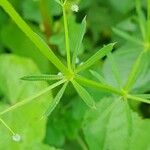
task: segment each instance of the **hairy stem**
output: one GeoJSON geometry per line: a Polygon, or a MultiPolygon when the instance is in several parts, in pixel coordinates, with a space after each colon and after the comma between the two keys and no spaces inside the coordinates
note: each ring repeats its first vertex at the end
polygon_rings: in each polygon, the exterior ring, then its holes
{"type": "Polygon", "coordinates": [[[150,0],[147,0],[147,32],[148,36],[147,34],[148,40],[149,43],[150,41],[150,0]]]}
{"type": "Polygon", "coordinates": [[[133,100],[145,103],[150,104],[150,100],[142,98],[132,95],[127,95],[127,98],[133,100]]]}
{"type": "Polygon", "coordinates": [[[0,118],[0,122],[13,134],[11,135],[15,135],[15,132],[6,124],[4,120],[0,118]]]}
{"type": "Polygon", "coordinates": [[[69,69],[71,70],[71,62],[70,49],[69,37],[68,24],[66,13],[66,9],[65,6],[67,5],[63,4],[62,6],[63,12],[64,25],[65,35],[65,43],[66,47],[67,59],[67,64],[69,69]]]}
{"type": "Polygon", "coordinates": [[[86,86],[89,86],[99,90],[106,91],[119,95],[121,95],[122,97],[123,93],[122,91],[115,88],[109,85],[95,82],[95,81],[90,80],[84,77],[78,76],[77,75],[76,79],[78,82],[86,86]]]}

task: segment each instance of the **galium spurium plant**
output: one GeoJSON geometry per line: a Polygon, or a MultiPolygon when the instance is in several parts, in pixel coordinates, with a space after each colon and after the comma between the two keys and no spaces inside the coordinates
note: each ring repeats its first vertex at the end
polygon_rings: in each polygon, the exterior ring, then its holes
{"type": "MultiPolygon", "coordinates": [[[[21,101],[1,112],[0,113],[1,116],[6,113],[24,105],[30,102],[36,98],[49,91],[59,86],[62,86],[58,92],[43,115],[42,117],[46,117],[50,115],[57,105],[61,99],[63,95],[68,84],[71,83],[79,95],[88,106],[92,109],[96,109],[96,105],[95,102],[88,92],[84,87],[85,86],[98,89],[98,90],[102,90],[110,92],[112,94],[118,95],[121,99],[128,100],[134,100],[150,104],[150,101],[145,98],[149,98],[149,95],[133,95],[130,90],[134,84],[138,74],[138,68],[141,63],[143,56],[149,51],[150,47],[150,29],[148,28],[150,25],[150,0],[148,0],[148,16],[147,20],[144,19],[140,9],[138,6],[138,0],[137,3],[137,11],[139,16],[139,20],[140,26],[142,33],[144,42],[139,41],[133,37],[124,32],[117,29],[113,30],[122,37],[126,39],[130,40],[144,46],[144,50],[140,54],[132,68],[127,80],[126,84],[122,87],[121,85],[121,81],[114,59],[111,54],[111,52],[115,43],[111,43],[105,46],[98,51],[88,59],[80,65],[76,65],[76,61],[82,42],[84,35],[86,31],[86,16],[83,20],[81,24],[81,28],[78,37],[73,53],[71,53],[70,49],[69,36],[68,23],[66,9],[67,4],[67,0],[63,1],[64,0],[55,0],[62,8],[63,14],[65,37],[66,53],[67,57],[66,60],[66,64],[63,64],[60,59],[56,56],[50,48],[39,35],[34,32],[15,10],[11,4],[6,0],[0,0],[0,6],[4,9],[17,25],[35,45],[40,51],[59,71],[59,73],[55,75],[46,74],[36,75],[31,75],[23,77],[22,80],[33,81],[42,81],[40,80],[49,81],[54,81],[53,84],[32,96],[21,101]],[[118,87],[114,87],[106,83],[105,79],[96,72],[91,70],[91,72],[95,77],[99,79],[99,83],[93,80],[91,80],[81,75],[80,73],[88,69],[95,63],[105,56],[106,56],[109,58],[112,65],[113,72],[116,78],[116,80],[119,86],[118,87]]],[[[7,127],[11,133],[14,141],[20,141],[20,136],[13,131],[0,117],[0,122],[7,127]]],[[[79,6],[75,5],[70,8],[76,12],[78,11],[78,7],[79,6]]]]}

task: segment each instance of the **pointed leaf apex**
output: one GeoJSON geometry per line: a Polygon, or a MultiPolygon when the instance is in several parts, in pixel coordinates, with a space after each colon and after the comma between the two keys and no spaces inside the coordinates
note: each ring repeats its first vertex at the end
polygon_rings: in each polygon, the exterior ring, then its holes
{"type": "Polygon", "coordinates": [[[86,21],[87,17],[87,15],[85,15],[85,16],[82,21],[82,22],[86,21]]]}

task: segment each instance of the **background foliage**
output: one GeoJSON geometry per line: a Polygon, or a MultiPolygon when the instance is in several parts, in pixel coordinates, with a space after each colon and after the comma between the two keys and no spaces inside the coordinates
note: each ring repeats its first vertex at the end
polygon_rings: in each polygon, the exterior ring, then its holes
{"type": "MultiPolygon", "coordinates": [[[[149,141],[150,137],[150,105],[143,103],[134,101],[129,101],[129,105],[109,93],[86,88],[92,95],[98,106],[97,110],[92,110],[86,106],[76,93],[73,87],[70,85],[59,104],[49,117],[41,121],[40,118],[49,103],[58,90],[48,93],[29,104],[19,108],[3,116],[3,117],[11,127],[21,134],[23,140],[19,143],[12,141],[10,134],[2,124],[0,124],[0,137],[3,137],[0,142],[0,149],[17,150],[31,149],[32,150],[51,150],[55,149],[76,150],[84,150],[88,149],[93,150],[150,150],[150,145],[149,141]],[[115,100],[115,104],[112,102],[115,100]]],[[[90,56],[105,44],[112,42],[117,42],[112,54],[118,68],[121,80],[121,85],[123,85],[127,79],[130,69],[143,48],[137,44],[122,38],[112,30],[114,27],[126,32],[140,40],[142,39],[140,32],[136,10],[136,3],[132,0],[103,0],[68,0],[67,12],[69,25],[70,41],[71,51],[74,51],[75,43],[81,28],[81,21],[87,15],[87,28],[83,43],[79,53],[79,64],[83,62],[90,56]],[[70,8],[72,4],[78,4],[80,9],[76,14],[70,8]]],[[[24,98],[31,95],[50,84],[45,82],[25,82],[19,79],[23,76],[41,72],[47,74],[59,73],[58,71],[37,49],[4,11],[0,7],[0,111],[14,104],[24,98]]],[[[64,38],[64,31],[61,7],[53,0],[9,0],[22,17],[32,28],[35,32],[42,36],[49,46],[53,48],[54,53],[64,62],[66,55],[64,38]]],[[[139,75],[137,80],[132,89],[133,94],[135,92],[150,94],[150,53],[146,54],[139,69],[139,75]]],[[[106,82],[114,86],[118,86],[113,73],[109,59],[106,57],[97,63],[90,69],[96,71],[104,77],[106,82]]],[[[142,0],[141,8],[146,17],[146,1],[142,0]]],[[[84,74],[91,79],[98,80],[87,70],[84,74]]]]}

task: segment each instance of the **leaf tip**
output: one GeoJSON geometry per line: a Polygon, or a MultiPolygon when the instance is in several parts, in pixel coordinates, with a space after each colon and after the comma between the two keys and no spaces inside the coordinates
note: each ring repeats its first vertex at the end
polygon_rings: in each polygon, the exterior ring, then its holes
{"type": "Polygon", "coordinates": [[[20,77],[20,80],[27,80],[25,76],[24,77],[20,77]]]}
{"type": "Polygon", "coordinates": [[[86,14],[85,17],[84,17],[82,22],[86,22],[87,16],[86,14]]]}

